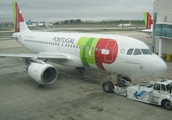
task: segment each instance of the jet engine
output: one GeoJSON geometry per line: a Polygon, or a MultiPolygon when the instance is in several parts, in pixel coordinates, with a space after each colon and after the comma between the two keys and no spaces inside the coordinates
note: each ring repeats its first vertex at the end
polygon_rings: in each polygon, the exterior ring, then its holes
{"type": "Polygon", "coordinates": [[[44,64],[38,63],[31,62],[31,63],[28,68],[28,72],[29,74],[36,82],[47,85],[48,84],[52,84],[57,79],[58,75],[58,73],[55,67],[49,64],[43,63],[44,64]]]}

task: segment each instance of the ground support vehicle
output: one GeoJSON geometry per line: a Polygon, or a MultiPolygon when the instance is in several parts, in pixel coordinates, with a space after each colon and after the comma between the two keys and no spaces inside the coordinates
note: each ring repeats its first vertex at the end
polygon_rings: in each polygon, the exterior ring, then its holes
{"type": "Polygon", "coordinates": [[[172,109],[172,80],[160,80],[162,81],[154,82],[156,81],[143,82],[136,84],[127,83],[124,88],[122,85],[122,87],[118,84],[114,85],[111,81],[107,81],[103,83],[102,82],[103,90],[108,93],[109,93],[113,92],[117,94],[125,96],[130,99],[146,103],[151,104],[159,105],[169,110],[172,109]]]}

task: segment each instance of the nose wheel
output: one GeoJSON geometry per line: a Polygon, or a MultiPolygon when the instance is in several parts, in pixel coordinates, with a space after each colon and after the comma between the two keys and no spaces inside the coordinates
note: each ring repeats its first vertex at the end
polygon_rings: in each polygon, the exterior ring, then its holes
{"type": "Polygon", "coordinates": [[[114,86],[112,82],[111,81],[107,81],[102,84],[103,88],[104,91],[108,93],[112,93],[114,89],[114,86]]]}

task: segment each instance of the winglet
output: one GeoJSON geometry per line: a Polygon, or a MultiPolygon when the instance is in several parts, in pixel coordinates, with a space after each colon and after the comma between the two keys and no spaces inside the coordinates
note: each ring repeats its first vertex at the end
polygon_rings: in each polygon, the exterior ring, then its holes
{"type": "Polygon", "coordinates": [[[12,2],[13,14],[14,28],[15,32],[28,31],[29,31],[29,30],[26,24],[22,13],[17,2],[12,2]]]}

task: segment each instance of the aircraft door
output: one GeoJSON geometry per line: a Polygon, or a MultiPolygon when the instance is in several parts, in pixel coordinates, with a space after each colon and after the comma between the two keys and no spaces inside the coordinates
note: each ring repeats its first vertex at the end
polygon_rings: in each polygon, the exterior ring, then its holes
{"type": "Polygon", "coordinates": [[[96,46],[95,55],[96,65],[97,65],[99,69],[105,70],[103,64],[110,64],[114,63],[115,59],[116,60],[118,52],[118,46],[116,41],[114,40],[102,38],[102,39],[99,40],[96,46]]]}
{"type": "Polygon", "coordinates": [[[107,63],[111,63],[115,61],[113,60],[115,60],[117,55],[116,54],[116,50],[118,49],[114,49],[118,46],[117,45],[116,41],[110,40],[109,40],[106,45],[105,49],[101,51],[104,53],[104,61],[107,63]]]}
{"type": "Polygon", "coordinates": [[[161,96],[161,85],[157,83],[155,83],[153,89],[153,96],[152,101],[158,104],[159,100],[161,96]]]}

